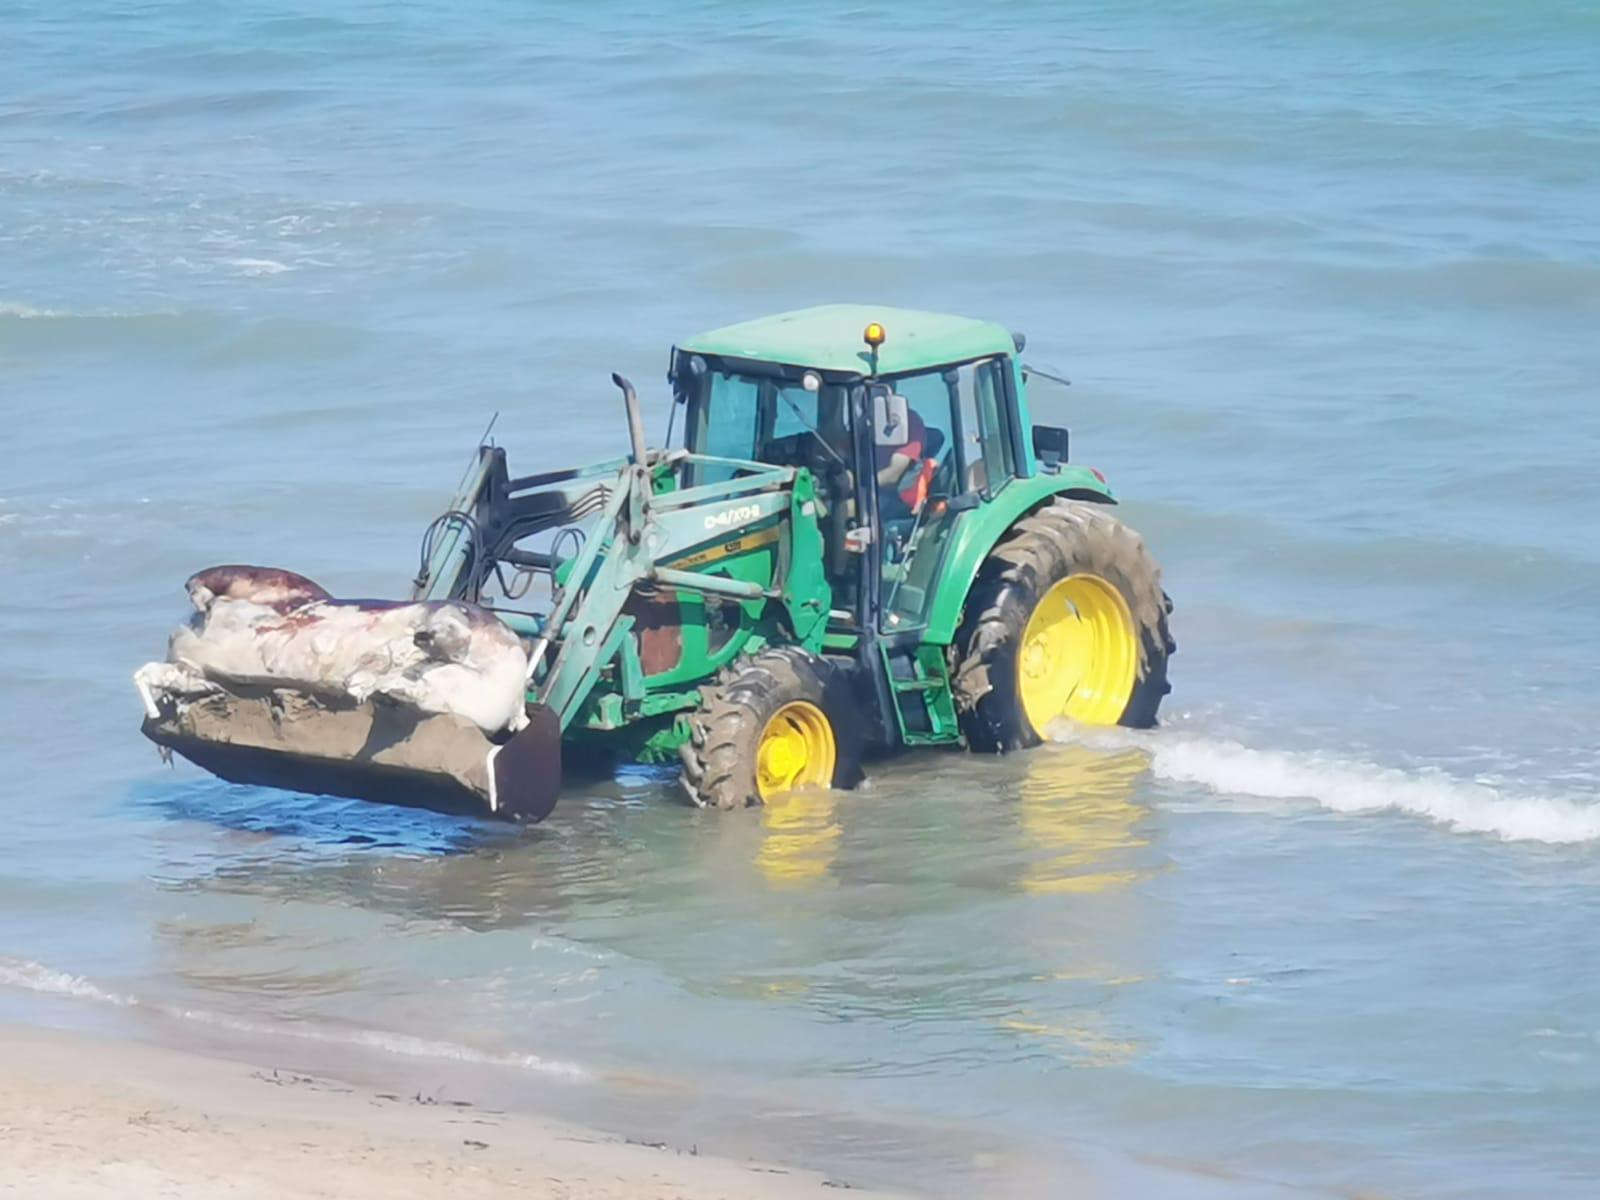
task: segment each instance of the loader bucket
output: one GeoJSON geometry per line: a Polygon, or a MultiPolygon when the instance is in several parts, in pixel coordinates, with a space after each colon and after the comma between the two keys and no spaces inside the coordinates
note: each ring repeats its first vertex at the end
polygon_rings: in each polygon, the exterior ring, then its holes
{"type": "Polygon", "coordinates": [[[560,721],[554,712],[541,704],[531,707],[529,725],[503,741],[489,738],[480,728],[452,714],[427,713],[378,697],[357,703],[347,697],[325,697],[283,687],[233,687],[190,699],[157,694],[141,729],[150,740],[227,781],[524,821],[541,821],[552,811],[561,783],[560,721]]]}

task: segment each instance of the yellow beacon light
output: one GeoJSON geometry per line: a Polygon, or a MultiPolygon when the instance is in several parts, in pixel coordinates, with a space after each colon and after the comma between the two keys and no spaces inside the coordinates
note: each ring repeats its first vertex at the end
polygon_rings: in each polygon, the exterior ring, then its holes
{"type": "Polygon", "coordinates": [[[866,344],[875,349],[887,339],[883,326],[877,322],[871,322],[865,327],[864,340],[866,344]]]}

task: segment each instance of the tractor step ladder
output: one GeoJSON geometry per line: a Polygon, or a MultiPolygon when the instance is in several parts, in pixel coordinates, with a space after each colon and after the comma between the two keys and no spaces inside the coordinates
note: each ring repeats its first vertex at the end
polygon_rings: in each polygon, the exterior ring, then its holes
{"type": "Polygon", "coordinates": [[[884,661],[903,741],[908,745],[951,744],[959,741],[960,734],[943,646],[925,644],[914,647],[883,649],[884,661]]]}

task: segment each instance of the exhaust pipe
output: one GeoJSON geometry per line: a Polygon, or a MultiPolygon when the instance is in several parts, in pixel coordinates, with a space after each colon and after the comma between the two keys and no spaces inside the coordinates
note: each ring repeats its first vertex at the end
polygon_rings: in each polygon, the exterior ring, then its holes
{"type": "Polygon", "coordinates": [[[637,466],[644,466],[646,462],[647,447],[642,419],[635,388],[630,381],[618,373],[612,373],[612,381],[622,390],[627,416],[633,463],[637,466]]]}

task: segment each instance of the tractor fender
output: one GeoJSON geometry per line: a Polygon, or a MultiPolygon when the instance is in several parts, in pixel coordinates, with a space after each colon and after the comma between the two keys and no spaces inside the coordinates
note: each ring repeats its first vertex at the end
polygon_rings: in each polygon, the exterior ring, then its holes
{"type": "Polygon", "coordinates": [[[1086,467],[1063,466],[1058,473],[1011,479],[991,499],[978,508],[962,514],[954,530],[930,608],[924,641],[944,645],[953,642],[967,598],[985,558],[1016,522],[1030,512],[1057,497],[1110,504],[1117,503],[1109,487],[1086,467]]]}

